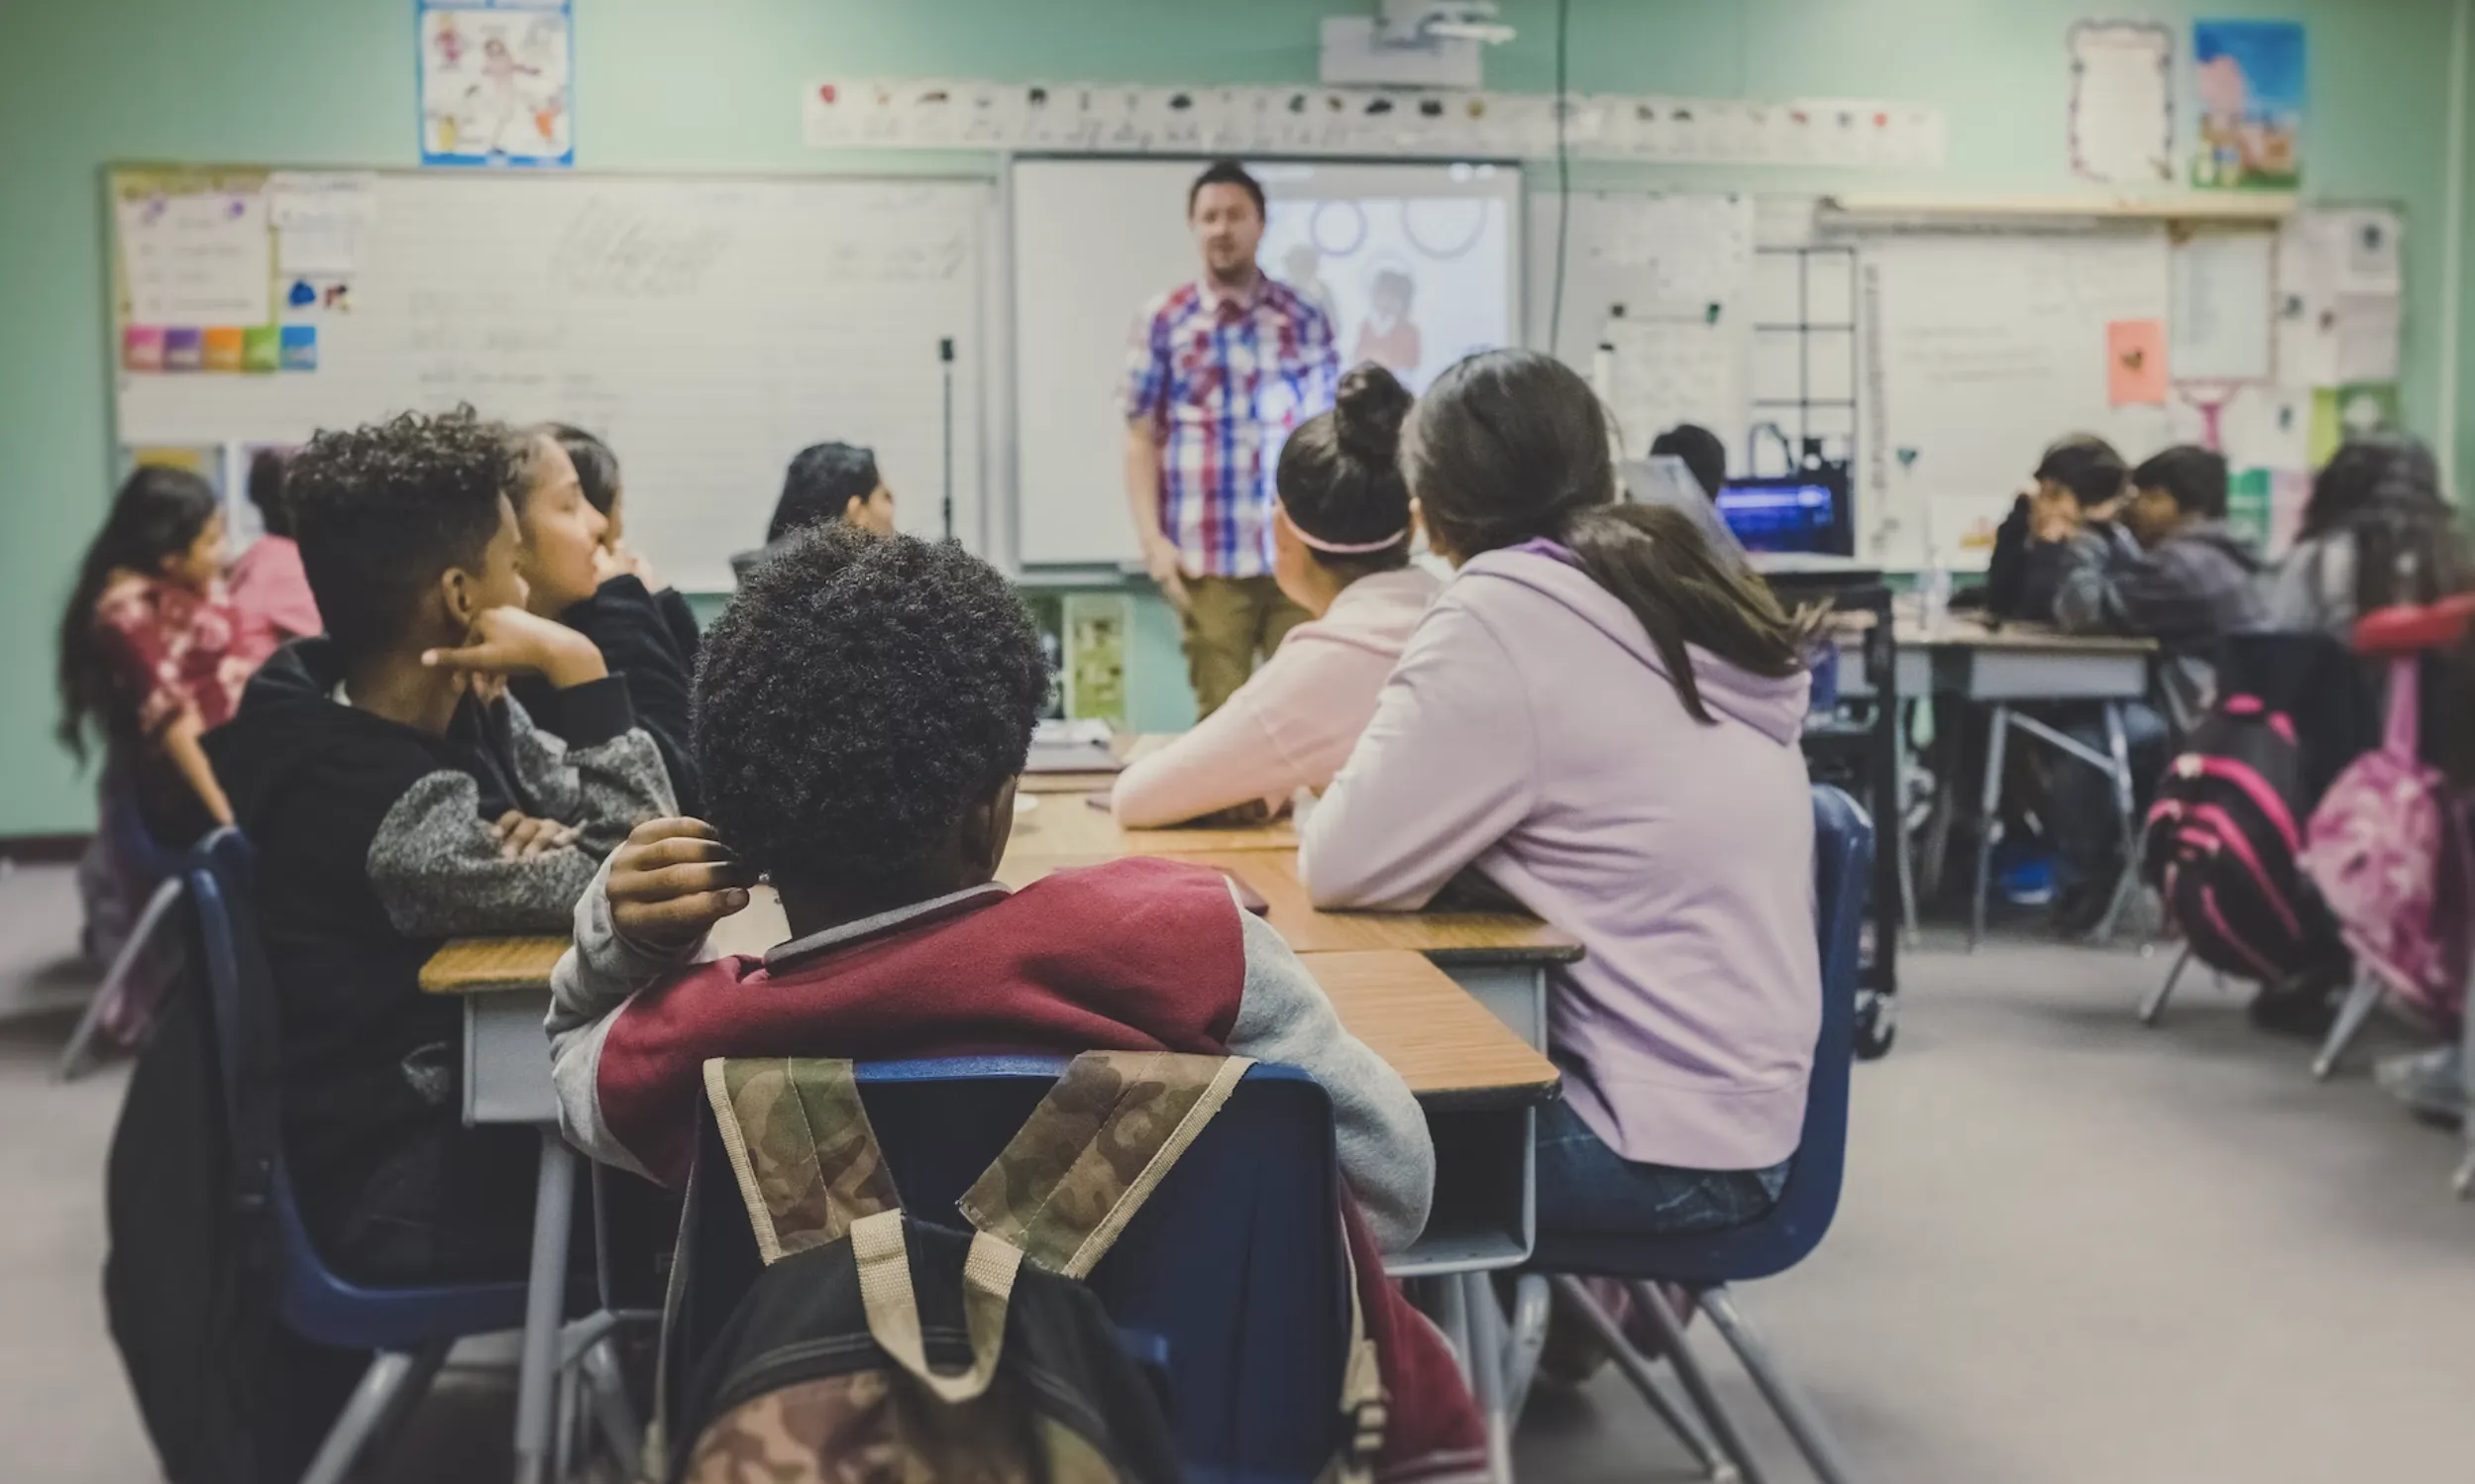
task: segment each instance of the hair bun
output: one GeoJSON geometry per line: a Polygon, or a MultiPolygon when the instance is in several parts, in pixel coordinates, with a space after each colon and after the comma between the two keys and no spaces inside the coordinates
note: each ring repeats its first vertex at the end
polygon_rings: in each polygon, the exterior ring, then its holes
{"type": "Polygon", "coordinates": [[[1397,461],[1402,426],[1416,398],[1387,369],[1370,361],[1351,369],[1340,379],[1333,413],[1336,438],[1345,456],[1360,463],[1388,468],[1397,461]]]}

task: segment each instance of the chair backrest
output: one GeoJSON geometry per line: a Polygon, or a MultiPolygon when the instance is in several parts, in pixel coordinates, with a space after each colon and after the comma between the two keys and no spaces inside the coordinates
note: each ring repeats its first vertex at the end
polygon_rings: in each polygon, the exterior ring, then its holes
{"type": "Polygon", "coordinates": [[[282,1273],[281,1308],[285,1327],[306,1340],[346,1348],[380,1350],[410,1349],[430,1341],[514,1327],[522,1322],[524,1285],[516,1283],[410,1289],[370,1289],[334,1275],[309,1241],[281,1151],[278,1101],[279,1053],[275,995],[256,923],[253,851],[238,830],[227,827],[208,835],[191,850],[183,869],[196,918],[199,965],[213,1019],[239,1200],[261,1206],[271,1222],[282,1273]]]}
{"type": "MultiPolygon", "coordinates": [[[[1323,1089],[1295,1069],[1257,1065],[1164,1180],[1088,1280],[1119,1327],[1141,1340],[1138,1359],[1164,1361],[1169,1415],[1190,1479],[1312,1479],[1344,1441],[1338,1409],[1349,1312],[1331,1108],[1323,1089]]],[[[986,1057],[867,1064],[857,1069],[863,1100],[908,1213],[923,1221],[961,1228],[955,1203],[1003,1148],[1067,1065],[1063,1058],[986,1057]]],[[[700,1106],[699,1151],[683,1232],[689,1249],[668,1354],[674,1402],[762,1266],[709,1108],[700,1106]]]]}
{"type": "Polygon", "coordinates": [[[1622,1239],[1628,1250],[1624,1268],[1671,1281],[1714,1283],[1754,1280],[1790,1269],[1818,1246],[1836,1214],[1845,1166],[1863,924],[1875,847],[1874,823],[1854,800],[1837,787],[1813,785],[1815,909],[1823,1009],[1800,1138],[1788,1180],[1772,1212],[1750,1224],[1711,1232],[1622,1239]]]}

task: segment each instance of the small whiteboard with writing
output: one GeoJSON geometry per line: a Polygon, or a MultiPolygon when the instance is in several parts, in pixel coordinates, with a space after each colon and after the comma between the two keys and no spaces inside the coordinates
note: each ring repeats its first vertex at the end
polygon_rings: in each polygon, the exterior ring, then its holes
{"type": "MultiPolygon", "coordinates": [[[[379,173],[350,235],[321,253],[350,277],[348,307],[290,306],[286,276],[272,278],[278,315],[316,328],[317,370],[267,374],[121,372],[117,382],[118,437],[124,445],[300,441],[313,431],[468,402],[490,418],[570,421],[607,438],[624,466],[628,538],[668,579],[689,589],[728,590],[730,553],[760,544],[789,457],[807,443],[836,438],[875,447],[906,530],[937,532],[945,421],[940,339],[957,342],[952,430],[958,533],[979,531],[982,265],[994,187],[985,180],[742,179],[379,173]]],[[[226,298],[242,271],[224,237],[198,227],[216,251],[195,254],[194,291],[226,298]]],[[[122,271],[154,241],[118,224],[122,271]]],[[[255,206],[260,256],[250,270],[269,283],[268,216],[255,206]]]]}
{"type": "Polygon", "coordinates": [[[2050,442],[2077,431],[2099,434],[2135,463],[2167,443],[2166,408],[2110,405],[2106,326],[2115,321],[2167,319],[2170,294],[2169,249],[2163,228],[2141,227],[2044,235],[1942,233],[1883,237],[1868,243],[1862,274],[1863,309],[1870,329],[1865,350],[1858,556],[1899,567],[1922,566],[1932,551],[1950,568],[1981,568],[1990,556],[1993,532],[2050,442]],[[1901,468],[1902,449],[1914,450],[1913,468],[1901,468]]]}

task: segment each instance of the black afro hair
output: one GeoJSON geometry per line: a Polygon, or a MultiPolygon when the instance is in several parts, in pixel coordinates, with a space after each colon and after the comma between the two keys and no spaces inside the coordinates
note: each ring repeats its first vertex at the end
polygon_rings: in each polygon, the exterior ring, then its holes
{"type": "Polygon", "coordinates": [[[697,677],[693,731],[710,820],[745,862],[780,876],[826,886],[863,886],[915,868],[964,815],[1022,770],[1049,686],[1048,667],[1027,613],[1003,575],[957,546],[828,523],[802,530],[752,573],[704,641],[697,677]]]}

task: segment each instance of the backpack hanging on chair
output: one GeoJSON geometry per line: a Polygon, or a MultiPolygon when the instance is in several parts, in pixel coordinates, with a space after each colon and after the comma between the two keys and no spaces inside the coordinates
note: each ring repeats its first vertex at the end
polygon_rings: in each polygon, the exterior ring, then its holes
{"type": "Polygon", "coordinates": [[[2359,964],[2375,972],[2401,1001],[2440,1027],[2454,1027],[2463,1008],[2468,958],[2469,838],[2459,803],[2445,777],[2419,756],[2421,657],[2406,653],[2391,661],[2386,736],[2381,748],[2356,760],[2336,781],[2312,816],[2301,864],[2327,902],[2359,964]]]}
{"type": "MultiPolygon", "coordinates": [[[[668,1478],[683,1484],[796,1484],[870,1477],[1105,1484],[1179,1479],[1181,1465],[1155,1390],[1130,1358],[1097,1297],[1082,1283],[1167,1172],[1226,1102],[1250,1063],[1244,1059],[1151,1053],[1089,1053],[1078,1057],[957,1206],[974,1234],[933,1226],[904,1214],[848,1061],[713,1060],[704,1065],[707,1094],[764,1265],[681,1386],[666,1375],[654,1444],[668,1478]]],[[[1334,1475],[1360,1472],[1381,1432],[1380,1392],[1372,1349],[1354,1321],[1343,1403],[1369,1424],[1334,1475]]],[[[692,1267],[684,1230],[662,1348],[665,1368],[678,1362],[682,1280],[692,1267]]]]}

